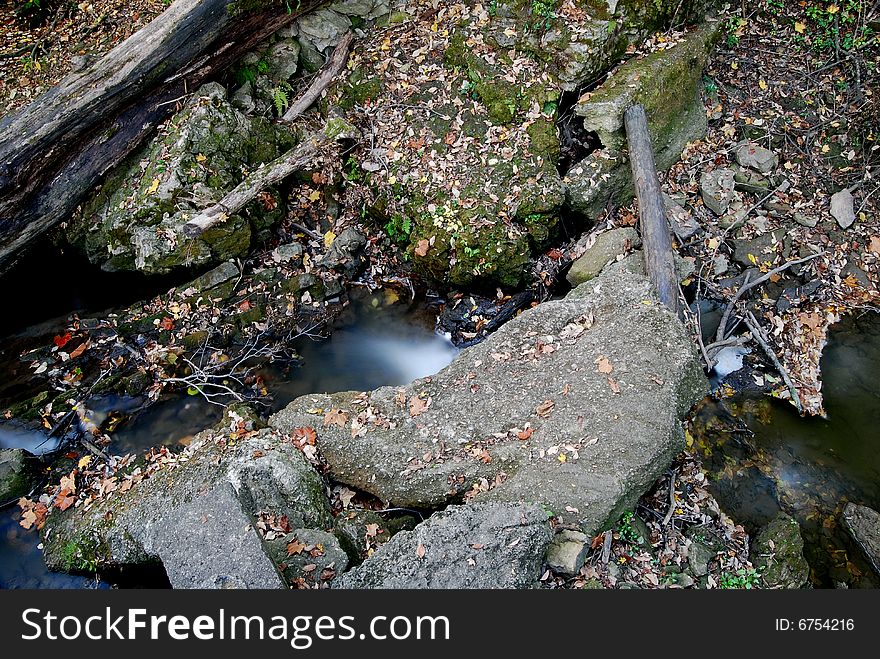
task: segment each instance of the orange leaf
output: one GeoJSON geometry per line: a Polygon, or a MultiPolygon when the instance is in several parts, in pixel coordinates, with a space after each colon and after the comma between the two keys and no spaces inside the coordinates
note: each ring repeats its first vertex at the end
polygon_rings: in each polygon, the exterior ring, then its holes
{"type": "Polygon", "coordinates": [[[60,348],[64,347],[72,338],[71,334],[68,332],[63,335],[56,335],[53,340],[55,345],[60,348]]]}
{"type": "Polygon", "coordinates": [[[159,324],[161,329],[169,331],[173,329],[174,325],[173,320],[169,317],[165,316],[167,317],[163,317],[159,324]]]}
{"type": "Polygon", "coordinates": [[[519,432],[517,438],[524,441],[530,438],[534,432],[534,428],[530,427],[519,432]]]}
{"type": "Polygon", "coordinates": [[[83,352],[89,347],[89,342],[85,341],[72,351],[70,352],[69,356],[72,360],[76,358],[83,354],[83,352]]]}
{"type": "Polygon", "coordinates": [[[301,542],[297,539],[295,539],[287,544],[287,555],[289,556],[298,554],[302,553],[306,549],[306,545],[301,542]]]}
{"type": "Polygon", "coordinates": [[[429,249],[430,245],[429,241],[426,239],[422,239],[418,241],[417,246],[414,251],[417,256],[424,257],[427,253],[429,249]]]}

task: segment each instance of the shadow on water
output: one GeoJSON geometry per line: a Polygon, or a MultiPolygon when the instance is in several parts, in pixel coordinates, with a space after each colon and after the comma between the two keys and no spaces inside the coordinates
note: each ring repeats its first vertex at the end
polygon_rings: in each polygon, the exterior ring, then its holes
{"type": "Polygon", "coordinates": [[[697,446],[703,453],[705,467],[715,476],[713,489],[723,508],[752,532],[771,519],[781,507],[800,522],[805,541],[805,553],[811,565],[813,584],[825,588],[843,583],[856,587],[876,587],[880,585],[839,523],[840,512],[848,501],[880,509],[880,389],[876,386],[880,368],[880,314],[870,312],[843,320],[831,330],[821,364],[826,418],[801,418],[790,404],[770,398],[737,398],[707,403],[699,413],[695,425],[697,446]]]}

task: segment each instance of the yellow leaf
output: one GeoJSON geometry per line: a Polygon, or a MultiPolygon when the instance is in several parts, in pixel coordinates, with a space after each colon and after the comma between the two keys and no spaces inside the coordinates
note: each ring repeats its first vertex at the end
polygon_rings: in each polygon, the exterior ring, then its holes
{"type": "Polygon", "coordinates": [[[748,256],[748,260],[753,264],[757,265],[757,260],[755,256],[753,254],[749,253],[748,256]]]}
{"type": "Polygon", "coordinates": [[[79,469],[83,469],[87,467],[91,462],[92,460],[92,456],[83,456],[78,462],[78,467],[79,469]]]}
{"type": "Polygon", "coordinates": [[[559,462],[564,463],[567,461],[567,457],[564,453],[560,453],[558,456],[558,458],[559,462]]]}
{"type": "Polygon", "coordinates": [[[765,90],[769,87],[768,86],[765,80],[761,79],[760,81],[759,79],[759,87],[761,90],[765,90]]]}
{"type": "Polygon", "coordinates": [[[160,180],[158,178],[154,178],[150,186],[145,193],[150,194],[155,194],[160,184],[160,180]]]}
{"type": "Polygon", "coordinates": [[[397,181],[397,180],[396,176],[393,175],[389,177],[388,182],[389,185],[394,185],[397,181]]]}
{"type": "Polygon", "coordinates": [[[733,70],[737,70],[738,68],[738,62],[734,61],[731,61],[730,66],[731,69],[733,70]]]}
{"type": "Polygon", "coordinates": [[[324,244],[326,248],[329,248],[333,243],[337,235],[332,231],[327,231],[324,235],[324,244]]]}
{"type": "Polygon", "coordinates": [[[833,15],[839,12],[839,8],[836,4],[832,4],[826,10],[828,14],[833,15]]]}
{"type": "Polygon", "coordinates": [[[312,202],[317,202],[320,198],[320,193],[317,189],[309,195],[308,199],[312,202]]]}
{"type": "Polygon", "coordinates": [[[803,34],[805,30],[806,26],[804,23],[797,21],[799,22],[795,22],[794,27],[795,31],[799,34],[803,34]]]}
{"type": "Polygon", "coordinates": [[[693,446],[694,440],[694,439],[690,432],[686,428],[685,432],[686,446],[689,448],[693,446]]]}
{"type": "Polygon", "coordinates": [[[206,162],[207,158],[204,154],[200,153],[196,156],[196,158],[197,162],[201,163],[206,162]]]}

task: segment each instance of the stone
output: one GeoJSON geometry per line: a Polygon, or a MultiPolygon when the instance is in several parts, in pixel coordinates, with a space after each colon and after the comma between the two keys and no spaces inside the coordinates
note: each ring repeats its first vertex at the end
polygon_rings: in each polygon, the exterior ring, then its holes
{"type": "Polygon", "coordinates": [[[786,513],[779,513],[773,520],[759,531],[752,545],[753,564],[761,575],[767,588],[797,589],[804,587],[809,578],[810,568],[803,554],[803,541],[798,523],[786,513]]]}
{"type": "Polygon", "coordinates": [[[479,344],[468,348],[436,375],[399,387],[383,387],[373,391],[302,395],[270,418],[270,425],[284,433],[306,426],[317,428],[317,448],[334,480],[371,493],[392,506],[426,508],[442,506],[466,494],[475,501],[538,501],[552,511],[576,510],[571,516],[589,536],[617,520],[661,474],[684,444],[681,422],[693,404],[704,397],[708,387],[698,355],[684,327],[658,301],[654,290],[646,278],[620,269],[610,270],[572,290],[565,299],[546,302],[523,312],[479,344]],[[343,410],[350,417],[344,427],[323,424],[313,410],[343,410]],[[600,356],[608,362],[601,373],[596,364],[600,356]]]}
{"type": "Polygon", "coordinates": [[[563,179],[567,189],[567,203],[574,210],[590,219],[597,217],[610,202],[619,205],[627,203],[634,193],[628,160],[622,155],[626,141],[622,114],[631,104],[640,103],[645,105],[657,169],[666,170],[679,159],[683,149],[688,143],[703,138],[707,129],[707,120],[700,94],[703,69],[718,28],[718,23],[707,23],[689,33],[683,41],[674,47],[645,56],[633,57],[619,67],[605,84],[583,97],[575,106],[574,112],[584,120],[584,128],[597,134],[604,148],[590,154],[569,171],[563,179]]]}
{"type": "Polygon", "coordinates": [[[324,583],[328,583],[348,568],[349,558],[334,534],[318,529],[296,529],[287,535],[266,542],[266,551],[289,585],[312,587],[324,583]]]}
{"type": "Polygon", "coordinates": [[[776,248],[781,240],[781,231],[768,232],[750,239],[743,239],[731,241],[734,249],[733,260],[745,268],[757,267],[763,264],[774,264],[776,257],[776,248]],[[780,235],[780,239],[776,239],[778,233],[780,235]]]}
{"type": "Polygon", "coordinates": [[[240,275],[240,271],[237,265],[231,261],[227,261],[195,279],[182,289],[186,290],[193,287],[199,293],[207,292],[238,279],[240,275]]]}
{"type": "Polygon", "coordinates": [[[623,227],[604,232],[599,234],[592,246],[588,248],[584,254],[574,261],[566,277],[571,286],[577,286],[596,277],[605,265],[617,257],[624,255],[630,250],[641,246],[641,241],[635,229],[630,227],[623,227]]]}
{"type": "Polygon", "coordinates": [[[544,555],[552,536],[546,514],[538,505],[505,503],[474,503],[469,505],[451,506],[433,515],[410,531],[401,531],[362,563],[336,580],[333,587],[353,589],[409,589],[440,588],[445,589],[534,588],[542,574],[544,555]]]}
{"type": "Polygon", "coordinates": [[[33,455],[22,449],[12,449],[2,448],[0,452],[0,503],[4,504],[10,501],[26,495],[38,484],[39,464],[33,455]]]}
{"type": "Polygon", "coordinates": [[[297,264],[302,260],[304,252],[303,246],[299,243],[290,243],[277,246],[272,252],[272,258],[275,263],[286,263],[290,262],[297,264]]]}
{"type": "Polygon", "coordinates": [[[570,530],[562,530],[555,535],[547,550],[546,561],[549,567],[553,572],[566,576],[573,576],[577,574],[584,563],[587,554],[590,548],[587,535],[579,532],[570,530]]]}
{"type": "Polygon", "coordinates": [[[736,145],[734,152],[734,156],[738,164],[743,167],[749,168],[763,174],[770,174],[778,165],[778,156],[772,151],[760,146],[754,142],[750,141],[743,141],[736,145]]]}
{"type": "Polygon", "coordinates": [[[722,168],[703,173],[700,182],[700,191],[704,204],[714,213],[719,216],[724,215],[735,198],[735,173],[731,169],[722,168]]]}
{"type": "Polygon", "coordinates": [[[680,241],[685,241],[698,233],[701,229],[699,224],[693,216],[678,200],[667,194],[663,193],[664,206],[667,214],[667,218],[674,234],[677,236],[680,241]]]}
{"type": "Polygon", "coordinates": [[[735,190],[762,195],[766,195],[771,190],[771,182],[768,178],[749,169],[740,168],[735,171],[735,190]]]}
{"type": "Polygon", "coordinates": [[[818,218],[814,216],[810,217],[800,212],[796,212],[793,214],[793,218],[796,223],[802,226],[809,228],[814,228],[818,223],[818,218]]]}
{"type": "Polygon", "coordinates": [[[366,236],[355,228],[348,228],[343,231],[335,238],[328,251],[320,263],[324,267],[342,272],[350,279],[356,278],[362,272],[366,265],[364,257],[364,252],[367,242],[366,236]]]}
{"type": "Polygon", "coordinates": [[[859,547],[876,574],[880,577],[880,513],[868,507],[848,502],[844,508],[842,515],[842,522],[844,527],[859,547]]]}
{"type": "Polygon", "coordinates": [[[300,65],[305,72],[312,73],[316,73],[323,67],[326,61],[325,57],[320,53],[310,41],[299,39],[297,41],[300,46],[300,65]]]}
{"type": "Polygon", "coordinates": [[[830,202],[830,212],[832,216],[837,222],[841,229],[847,229],[855,222],[856,216],[854,210],[854,198],[848,189],[844,189],[832,195],[830,202]]]}
{"type": "Polygon", "coordinates": [[[334,520],[334,532],[353,563],[360,563],[366,556],[370,545],[379,546],[387,542],[398,532],[402,530],[412,530],[416,524],[417,519],[409,515],[387,519],[372,510],[355,509],[341,512],[334,520]]]}
{"type": "Polygon", "coordinates": [[[105,569],[161,564],[174,588],[214,588],[222,585],[252,588],[281,588],[284,584],[254,524],[261,514],[286,515],[293,528],[327,528],[333,523],[323,481],[288,438],[266,428],[232,442],[223,426],[199,434],[172,465],[162,465],[128,490],[97,501],[87,510],[83,507],[51,512],[42,531],[44,557],[50,569],[71,571],[83,562],[105,569]]]}
{"type": "Polygon", "coordinates": [[[216,83],[209,83],[198,89],[159,134],[115,168],[108,176],[100,190],[83,204],[81,213],[73,219],[65,235],[70,242],[84,251],[90,260],[108,271],[136,270],[149,274],[165,274],[179,269],[213,265],[246,254],[252,237],[281,219],[287,211],[281,202],[273,210],[258,201],[250,203],[240,212],[194,237],[184,233],[184,226],[194,213],[221,198],[242,181],[244,168],[252,171],[262,163],[270,162],[293,146],[296,140],[292,130],[262,117],[247,116],[229,102],[225,88],[216,83]]]}
{"type": "Polygon", "coordinates": [[[269,74],[274,80],[281,81],[288,81],[297,73],[299,65],[300,45],[295,39],[285,39],[275,43],[270,47],[265,56],[269,69],[269,74]]]}
{"type": "Polygon", "coordinates": [[[351,29],[351,20],[347,17],[340,14],[328,8],[323,8],[306,14],[297,21],[299,32],[299,37],[302,41],[306,41],[318,51],[322,52],[336,45],[344,34],[351,29]]]}
{"type": "Polygon", "coordinates": [[[689,527],[684,536],[689,540],[687,560],[690,572],[697,578],[706,576],[709,572],[709,564],[714,559],[718,552],[724,549],[724,541],[711,526],[705,525],[689,527]]]}

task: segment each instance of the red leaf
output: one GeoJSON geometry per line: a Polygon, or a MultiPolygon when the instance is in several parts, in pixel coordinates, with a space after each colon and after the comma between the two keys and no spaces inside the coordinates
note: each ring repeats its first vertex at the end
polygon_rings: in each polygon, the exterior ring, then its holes
{"type": "Polygon", "coordinates": [[[62,336],[56,335],[53,340],[56,346],[60,348],[64,347],[72,338],[71,334],[68,332],[62,336]]]}
{"type": "Polygon", "coordinates": [[[160,328],[164,330],[168,330],[169,331],[173,329],[174,325],[173,320],[168,316],[162,318],[160,322],[160,328]]]}

